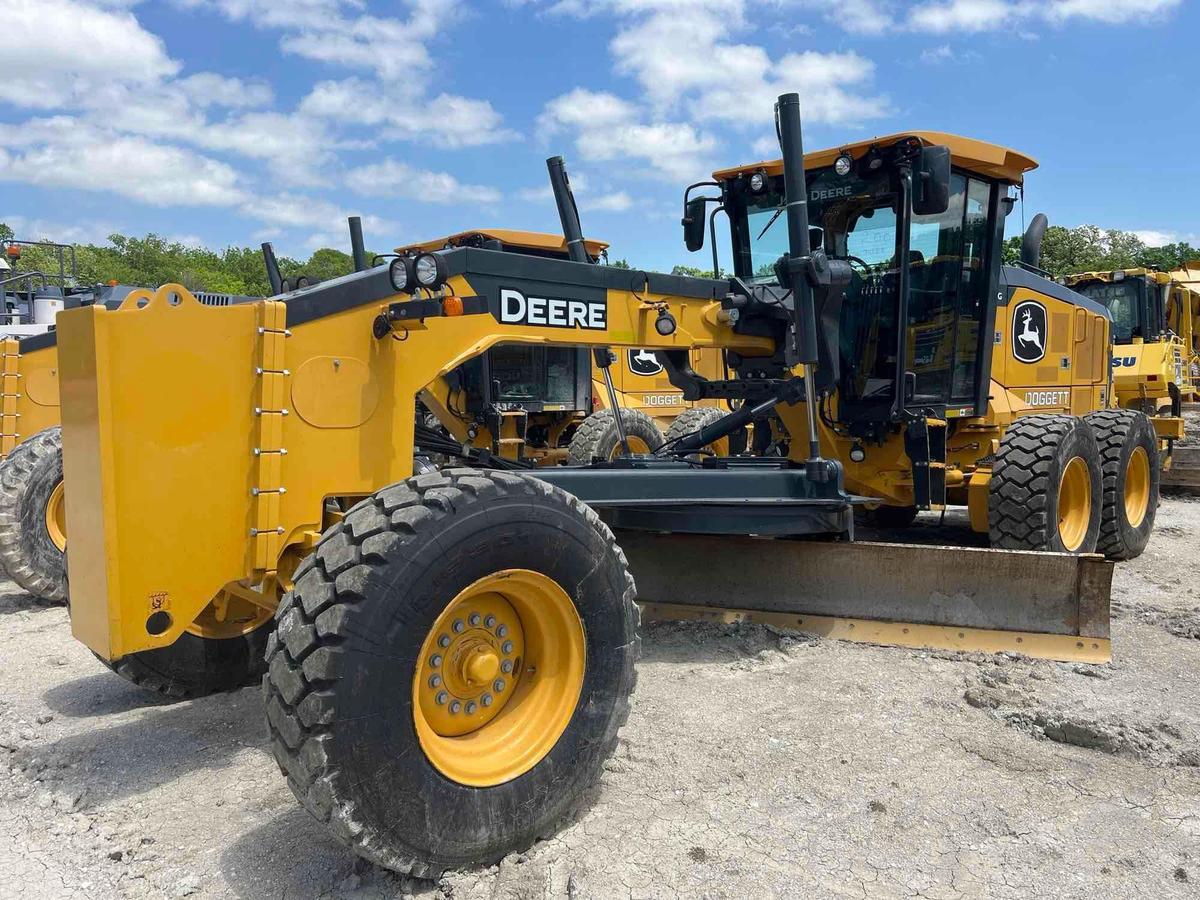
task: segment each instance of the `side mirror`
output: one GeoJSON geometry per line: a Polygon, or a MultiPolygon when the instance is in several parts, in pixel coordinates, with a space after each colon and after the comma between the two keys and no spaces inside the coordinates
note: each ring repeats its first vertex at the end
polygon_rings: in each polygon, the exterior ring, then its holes
{"type": "Polygon", "coordinates": [[[950,149],[944,146],[923,147],[914,176],[913,212],[918,215],[935,215],[943,213],[948,209],[950,192],[950,149]]]}
{"type": "Polygon", "coordinates": [[[699,196],[691,199],[685,204],[685,213],[681,223],[683,227],[685,246],[689,252],[694,252],[704,247],[706,222],[706,197],[699,196]]]}

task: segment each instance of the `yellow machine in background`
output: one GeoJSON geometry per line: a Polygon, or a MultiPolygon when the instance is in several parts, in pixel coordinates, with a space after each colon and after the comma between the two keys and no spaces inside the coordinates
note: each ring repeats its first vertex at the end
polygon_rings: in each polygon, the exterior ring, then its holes
{"type": "Polygon", "coordinates": [[[1112,345],[1113,388],[1116,406],[1143,411],[1151,417],[1156,430],[1169,454],[1170,442],[1183,438],[1182,400],[1196,391],[1190,370],[1191,316],[1183,313],[1192,309],[1195,299],[1193,290],[1175,282],[1168,274],[1141,268],[1084,273],[1066,277],[1066,285],[1107,306],[1112,316],[1112,345]]]}
{"type": "Polygon", "coordinates": [[[1200,400],[1200,260],[1189,260],[1180,269],[1170,272],[1171,279],[1184,290],[1179,293],[1169,309],[1169,321],[1173,330],[1183,338],[1188,360],[1187,365],[1193,394],[1184,400],[1200,400]]]}

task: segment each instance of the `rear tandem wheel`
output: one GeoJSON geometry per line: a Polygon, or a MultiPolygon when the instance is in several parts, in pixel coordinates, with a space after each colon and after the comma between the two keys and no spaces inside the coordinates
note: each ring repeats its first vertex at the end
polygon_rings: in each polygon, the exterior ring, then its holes
{"type": "Polygon", "coordinates": [[[1004,549],[1085,553],[1095,552],[1101,524],[1101,473],[1100,454],[1093,428],[1082,418],[1067,415],[1032,415],[1017,420],[1004,432],[988,486],[988,516],[990,545],[1004,549]]]}
{"type": "Polygon", "coordinates": [[[452,469],[410,478],[360,502],[323,536],[317,549],[296,571],[295,589],[280,604],[263,684],[272,750],[297,799],[344,844],[363,857],[401,873],[430,878],[450,868],[489,864],[550,834],[586,800],[627,716],[639,643],[633,581],[609,529],[575,497],[534,478],[507,472],[452,469]]]}

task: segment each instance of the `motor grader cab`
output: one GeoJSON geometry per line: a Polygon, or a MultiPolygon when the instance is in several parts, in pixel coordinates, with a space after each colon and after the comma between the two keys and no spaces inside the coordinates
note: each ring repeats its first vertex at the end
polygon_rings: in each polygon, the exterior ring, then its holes
{"type": "MultiPolygon", "coordinates": [[[[546,465],[565,463],[584,464],[595,458],[611,459],[625,452],[650,453],[662,445],[666,437],[688,432],[722,414],[712,406],[694,411],[668,379],[652,349],[626,348],[612,360],[587,348],[513,344],[496,346],[439,379],[423,393],[423,402],[434,409],[419,426],[419,440],[435,452],[444,445],[429,429],[443,428],[455,439],[508,460],[546,465]],[[615,405],[624,410],[620,430],[611,411],[615,405]]],[[[480,229],[397,248],[397,255],[413,258],[424,252],[469,247],[553,259],[569,259],[569,250],[563,236],[506,229],[480,229]]],[[[694,367],[715,377],[721,354],[712,350],[694,351],[694,367]]],[[[582,243],[589,262],[607,261],[607,242],[587,239],[582,243]]]]}
{"type": "MultiPolygon", "coordinates": [[[[919,511],[966,505],[973,529],[989,534],[993,547],[1105,552],[1121,559],[1139,553],[1148,538],[1156,492],[1149,476],[1130,479],[1129,511],[1104,506],[1103,479],[1125,480],[1126,464],[1119,461],[1104,472],[1106,453],[1124,457],[1141,445],[1134,465],[1145,476],[1141,453],[1154,454],[1153,431],[1143,417],[1103,412],[1109,403],[1108,312],[1102,304],[1038,275],[1035,265],[1002,266],[1003,222],[1012,205],[1009,193],[1037,163],[1004,147],[942,133],[915,132],[856,143],[807,156],[809,225],[813,245],[851,269],[844,292],[830,293],[817,315],[821,325],[821,359],[816,392],[821,450],[844,465],[847,490],[882,501],[873,514],[882,525],[907,525],[919,511]],[[944,183],[930,176],[931,158],[950,169],[944,183]],[[1031,508],[1048,510],[1045,516],[1028,515],[1031,508]]],[[[785,186],[779,161],[723,170],[685,199],[685,224],[703,220],[704,203],[714,203],[729,217],[734,273],[746,285],[779,285],[775,261],[788,239],[783,225],[785,186]],[[719,196],[699,196],[704,187],[718,188],[719,196]]],[[[1035,260],[1046,221],[1039,216],[1026,238],[1026,256],[1035,260]]],[[[743,378],[754,375],[754,361],[738,366],[743,378]]],[[[697,229],[688,246],[699,248],[704,228],[697,229]]]]}
{"type": "Polygon", "coordinates": [[[1169,322],[1172,329],[1183,338],[1187,350],[1189,379],[1193,393],[1184,400],[1200,400],[1200,260],[1191,260],[1185,262],[1179,269],[1171,272],[1170,277],[1182,290],[1177,304],[1173,304],[1169,311],[1169,322]]]}
{"type": "Polygon", "coordinates": [[[1191,291],[1164,273],[1141,268],[1069,275],[1064,282],[1073,289],[1105,305],[1112,315],[1112,345],[1113,391],[1117,406],[1144,411],[1150,416],[1164,447],[1164,464],[1170,456],[1171,443],[1184,436],[1184,424],[1181,413],[1183,398],[1194,392],[1189,363],[1189,346],[1183,335],[1188,329],[1186,313],[1192,305],[1191,291]]]}
{"type": "MultiPolygon", "coordinates": [[[[116,311],[91,306],[61,314],[59,326],[72,631],[115,670],[185,696],[262,679],[272,750],[297,799],[354,852],[397,871],[428,877],[450,868],[491,863],[551,833],[588,797],[630,709],[640,614],[721,620],[750,618],[840,636],[907,645],[1019,651],[1070,660],[1107,658],[1109,564],[1099,557],[855,543],[853,508],[869,499],[847,492],[843,464],[822,454],[816,402],[819,384],[837,384],[818,322],[851,284],[853,262],[810,246],[798,95],[778,101],[788,239],[776,264],[777,280],[693,278],[596,266],[583,258],[581,229],[565,179],[553,178],[571,260],[545,259],[467,246],[398,259],[284,297],[206,308],[179,285],[167,285],[116,311]],[[733,402],[735,410],[651,455],[517,473],[478,465],[413,475],[415,397],[425,386],[490,348],[504,343],[651,349],[684,391],[733,402]],[[791,439],[787,456],[714,457],[697,451],[774,412],[791,439]],[[686,367],[694,349],[725,350],[739,377],[704,380],[686,367]],[[566,327],[540,325],[527,311],[540,303],[566,318],[566,327]]],[[[936,208],[951,176],[945,151],[912,144],[883,163],[905,183],[920,172],[925,210],[936,208]]],[[[905,192],[896,215],[910,217],[915,197],[905,192]]]]}

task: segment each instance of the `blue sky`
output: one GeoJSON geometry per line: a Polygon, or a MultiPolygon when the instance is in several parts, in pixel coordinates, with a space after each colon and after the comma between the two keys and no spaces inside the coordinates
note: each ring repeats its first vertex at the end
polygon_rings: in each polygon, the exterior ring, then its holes
{"type": "Polygon", "coordinates": [[[682,187],[720,167],[772,156],[771,101],[785,89],[801,93],[810,149],[910,129],[944,130],[1007,144],[1041,161],[1027,181],[1026,217],[1044,210],[1054,223],[1139,230],[1151,244],[1181,238],[1200,245],[1200,185],[1195,158],[1200,132],[1195,36],[1200,30],[1195,0],[841,0],[483,0],[396,0],[387,4],[354,0],[8,0],[0,59],[0,217],[24,236],[100,241],[110,232],[161,235],[216,247],[272,240],[281,252],[304,257],[318,246],[346,247],[344,216],[362,214],[370,246],[378,250],[484,225],[557,231],[543,159],[561,152],[575,181],[586,235],[611,241],[613,254],[650,269],[708,260],[683,250],[678,222],[682,187]]]}

